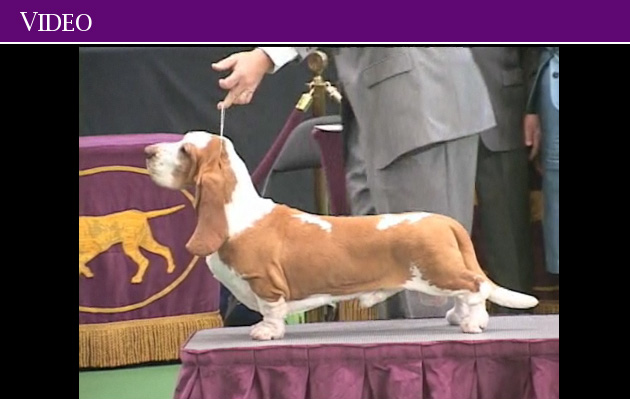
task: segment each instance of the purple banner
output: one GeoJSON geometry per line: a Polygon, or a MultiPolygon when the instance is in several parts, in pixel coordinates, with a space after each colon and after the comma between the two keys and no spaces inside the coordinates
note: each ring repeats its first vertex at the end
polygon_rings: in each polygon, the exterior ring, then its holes
{"type": "Polygon", "coordinates": [[[80,43],[125,42],[186,43],[287,42],[369,42],[578,42],[629,41],[630,33],[626,27],[627,3],[607,1],[591,6],[565,2],[536,0],[523,2],[509,2],[496,0],[488,2],[412,2],[391,4],[346,2],[322,3],[270,2],[246,2],[242,4],[214,1],[194,2],[149,2],[112,0],[100,2],[70,1],[4,1],[0,7],[0,42],[67,42],[80,43]]]}
{"type": "Polygon", "coordinates": [[[195,228],[196,219],[193,203],[194,193],[160,188],[151,181],[145,169],[143,149],[146,145],[161,141],[177,141],[181,135],[167,134],[145,134],[90,137],[79,137],[79,324],[101,323],[212,312],[219,308],[219,284],[212,276],[203,259],[199,259],[186,252],[185,244],[195,228]]]}

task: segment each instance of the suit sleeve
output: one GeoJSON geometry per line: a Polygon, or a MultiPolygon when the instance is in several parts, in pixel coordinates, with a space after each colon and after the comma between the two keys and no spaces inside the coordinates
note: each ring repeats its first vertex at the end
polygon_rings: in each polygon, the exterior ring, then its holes
{"type": "Polygon", "coordinates": [[[300,60],[304,60],[307,56],[314,52],[319,48],[317,47],[295,47],[294,49],[296,50],[299,55],[300,59],[300,60]]]}
{"type": "Polygon", "coordinates": [[[298,57],[299,54],[295,47],[259,47],[272,61],[274,65],[274,70],[270,73],[275,73],[285,65],[291,61],[298,57]]]}
{"type": "Polygon", "coordinates": [[[274,70],[270,73],[275,73],[285,65],[297,58],[301,61],[307,57],[311,53],[317,50],[317,47],[257,47],[266,53],[272,61],[274,65],[274,70]]]}

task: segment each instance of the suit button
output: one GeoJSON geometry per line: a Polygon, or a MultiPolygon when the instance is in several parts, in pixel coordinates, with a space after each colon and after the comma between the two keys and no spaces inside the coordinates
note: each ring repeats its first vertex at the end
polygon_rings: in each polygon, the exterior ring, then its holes
{"type": "Polygon", "coordinates": [[[559,72],[553,72],[552,77],[555,79],[559,78],[559,72]]]}

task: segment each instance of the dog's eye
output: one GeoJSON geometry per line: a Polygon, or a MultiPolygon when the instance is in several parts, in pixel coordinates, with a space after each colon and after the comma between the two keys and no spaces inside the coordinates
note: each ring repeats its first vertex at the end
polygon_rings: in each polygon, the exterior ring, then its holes
{"type": "Polygon", "coordinates": [[[188,143],[185,143],[180,146],[179,151],[180,154],[190,156],[194,148],[192,144],[188,143]]]}

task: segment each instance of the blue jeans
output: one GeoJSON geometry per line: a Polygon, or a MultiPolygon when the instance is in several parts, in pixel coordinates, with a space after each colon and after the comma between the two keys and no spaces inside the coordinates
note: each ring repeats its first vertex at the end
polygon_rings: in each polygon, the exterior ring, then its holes
{"type": "Polygon", "coordinates": [[[559,84],[559,73],[553,78],[551,68],[547,66],[541,75],[539,91],[539,113],[541,120],[542,133],[541,146],[541,152],[543,171],[543,196],[544,206],[543,227],[546,270],[551,273],[559,274],[559,110],[553,104],[550,92],[551,84],[559,84]]]}

